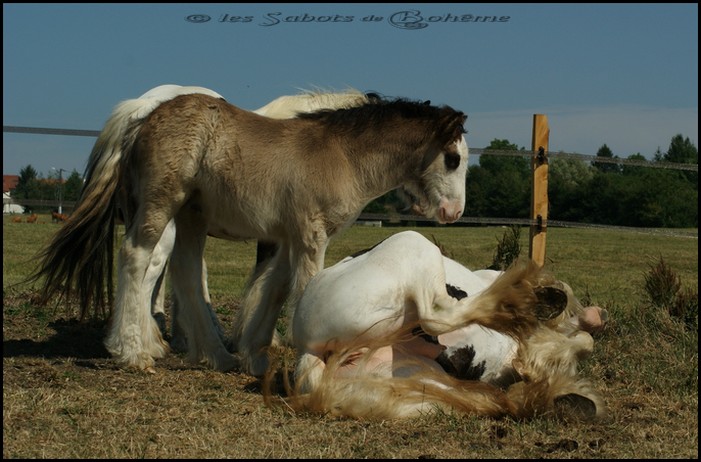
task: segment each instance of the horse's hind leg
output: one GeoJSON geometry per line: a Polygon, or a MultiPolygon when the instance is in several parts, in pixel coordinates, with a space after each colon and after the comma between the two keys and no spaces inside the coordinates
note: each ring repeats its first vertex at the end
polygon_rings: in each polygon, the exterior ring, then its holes
{"type": "Polygon", "coordinates": [[[159,225],[153,222],[146,226],[143,219],[135,221],[126,235],[119,254],[117,291],[112,319],[105,341],[105,345],[109,352],[116,357],[118,361],[141,369],[150,370],[154,363],[154,358],[164,357],[168,350],[168,346],[163,340],[159,329],[151,314],[151,302],[157,279],[163,272],[166,262],[162,255],[153,252],[160,238],[160,233],[157,239],[153,237],[159,225]],[[139,229],[148,229],[152,232],[140,232],[139,229]]]}
{"type": "Polygon", "coordinates": [[[202,360],[215,369],[225,371],[239,367],[238,361],[225,348],[218,323],[212,313],[211,304],[206,303],[210,296],[206,292],[206,272],[203,265],[203,255],[207,231],[202,215],[185,205],[176,218],[177,234],[171,260],[171,270],[172,284],[178,306],[176,320],[185,332],[190,361],[202,360]]]}

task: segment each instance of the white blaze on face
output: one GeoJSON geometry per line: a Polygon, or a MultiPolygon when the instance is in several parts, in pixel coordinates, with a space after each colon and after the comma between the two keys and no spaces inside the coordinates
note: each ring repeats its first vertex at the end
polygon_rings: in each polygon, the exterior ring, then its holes
{"type": "Polygon", "coordinates": [[[425,192],[426,197],[422,198],[418,194],[419,202],[415,205],[414,210],[418,211],[428,217],[432,217],[442,224],[455,222],[461,217],[464,211],[466,196],[465,186],[469,151],[464,136],[461,136],[460,140],[456,142],[456,149],[452,152],[445,153],[437,158],[424,174],[425,192]]]}
{"type": "Polygon", "coordinates": [[[458,146],[458,153],[460,157],[460,163],[457,169],[453,173],[449,175],[451,186],[448,193],[440,200],[445,202],[445,206],[441,205],[441,210],[445,210],[444,218],[449,222],[455,222],[461,217],[464,211],[466,200],[466,179],[469,153],[467,144],[464,136],[461,136],[458,146]]]}

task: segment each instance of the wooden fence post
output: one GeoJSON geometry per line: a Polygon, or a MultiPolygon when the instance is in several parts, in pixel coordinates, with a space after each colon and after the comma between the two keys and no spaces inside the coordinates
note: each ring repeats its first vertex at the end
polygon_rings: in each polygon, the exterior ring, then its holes
{"type": "Polygon", "coordinates": [[[545,263],[546,234],[547,228],[548,198],[548,161],[547,157],[549,138],[549,127],[546,115],[534,114],[533,119],[532,148],[534,155],[531,160],[532,172],[531,218],[529,249],[529,257],[542,267],[545,263]]]}

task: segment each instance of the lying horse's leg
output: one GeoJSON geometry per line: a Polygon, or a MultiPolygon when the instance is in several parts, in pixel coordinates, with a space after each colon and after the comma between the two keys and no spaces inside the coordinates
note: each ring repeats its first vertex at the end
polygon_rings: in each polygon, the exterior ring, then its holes
{"type": "Polygon", "coordinates": [[[517,409],[516,416],[522,418],[531,418],[537,415],[544,415],[553,414],[560,418],[566,419],[589,420],[606,416],[606,405],[599,392],[595,390],[591,383],[587,380],[556,372],[551,373],[546,379],[534,381],[521,381],[510,386],[507,391],[507,395],[516,405],[517,409]]]}
{"type": "Polygon", "coordinates": [[[269,363],[266,349],[271,345],[277,320],[283,305],[290,291],[290,248],[286,245],[279,245],[275,257],[261,267],[256,268],[250,280],[241,308],[237,314],[233,334],[233,342],[242,358],[244,370],[255,376],[262,376],[267,370],[269,363]]]}
{"type": "Polygon", "coordinates": [[[154,252],[167,221],[160,226],[157,218],[152,219],[146,226],[143,213],[128,230],[119,253],[117,291],[112,318],[105,341],[106,348],[120,362],[146,370],[151,370],[155,358],[163,357],[169,350],[168,344],[164,342],[157,324],[151,314],[151,302],[154,289],[159,276],[163,273],[166,261],[163,255],[154,252]]]}
{"type": "Polygon", "coordinates": [[[525,265],[514,266],[501,275],[490,287],[477,294],[458,301],[448,295],[444,288],[436,288],[435,306],[418,305],[421,325],[425,332],[431,335],[440,335],[461,326],[474,323],[523,339],[537,327],[540,321],[550,319],[563,311],[566,305],[566,299],[554,294],[551,287],[543,287],[549,280],[544,278],[537,264],[529,260],[525,265]],[[552,304],[553,298],[559,302],[552,304]]]}
{"type": "Polygon", "coordinates": [[[179,326],[188,326],[184,331],[188,348],[190,361],[195,362],[202,359],[214,369],[225,371],[239,367],[238,361],[225,348],[216,317],[213,318],[206,287],[202,280],[206,278],[203,255],[207,233],[206,224],[200,213],[185,205],[176,217],[177,234],[171,260],[171,271],[172,283],[178,305],[176,319],[179,326]]]}
{"type": "Polygon", "coordinates": [[[314,353],[309,352],[305,352],[298,357],[295,367],[295,388],[301,393],[310,393],[318,389],[321,385],[326,365],[323,359],[314,353]]]}

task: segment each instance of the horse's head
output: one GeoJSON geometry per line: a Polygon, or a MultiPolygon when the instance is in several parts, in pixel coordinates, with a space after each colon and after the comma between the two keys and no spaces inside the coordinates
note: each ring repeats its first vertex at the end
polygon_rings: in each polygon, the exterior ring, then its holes
{"type": "Polygon", "coordinates": [[[466,179],[468,159],[468,146],[462,133],[456,141],[451,142],[424,168],[419,181],[406,183],[400,191],[404,193],[406,199],[410,204],[413,211],[429,218],[435,219],[442,224],[455,222],[460,218],[464,210],[466,197],[465,183],[466,179]]]}

